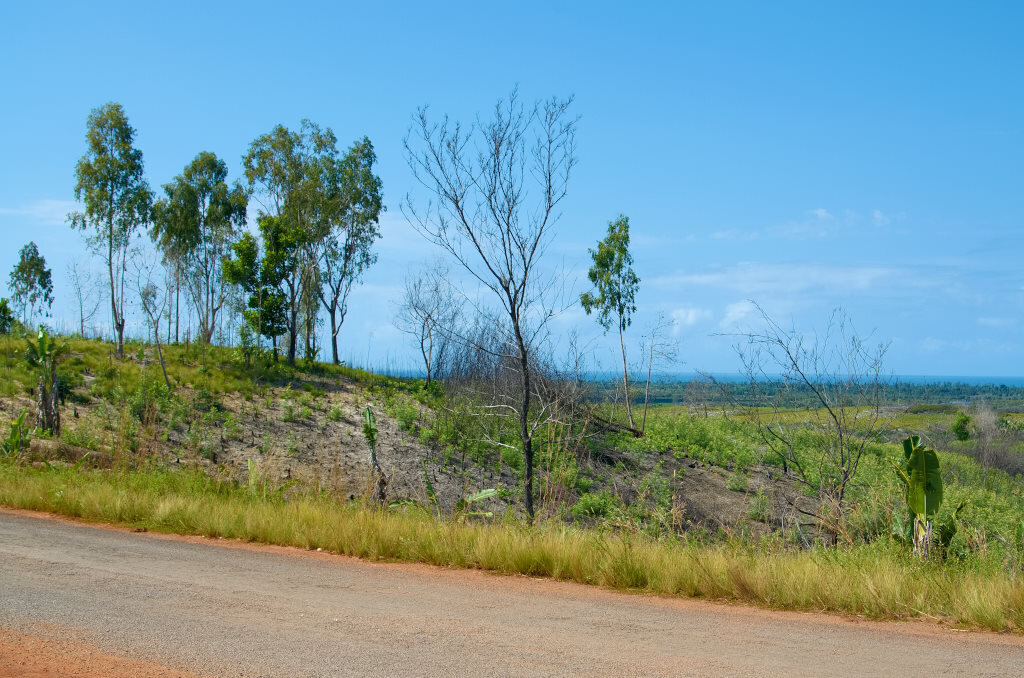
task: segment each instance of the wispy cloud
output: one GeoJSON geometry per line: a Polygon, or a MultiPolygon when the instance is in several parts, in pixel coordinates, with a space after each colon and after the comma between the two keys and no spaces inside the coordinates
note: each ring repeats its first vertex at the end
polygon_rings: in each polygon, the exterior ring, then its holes
{"type": "Polygon", "coordinates": [[[833,220],[834,216],[824,208],[817,208],[808,211],[808,214],[813,216],[819,220],[833,220]]]}
{"type": "Polygon", "coordinates": [[[694,307],[681,307],[671,311],[671,317],[674,323],[673,330],[673,334],[678,334],[681,329],[685,327],[690,327],[711,318],[712,314],[710,310],[694,307]]]}
{"type": "Polygon", "coordinates": [[[16,207],[0,207],[0,215],[5,216],[20,217],[39,225],[64,225],[66,221],[66,214],[81,209],[81,205],[73,201],[63,200],[43,199],[16,207]]]}
{"type": "Polygon", "coordinates": [[[1010,327],[1016,324],[1016,319],[1009,317],[980,317],[976,319],[978,324],[986,327],[997,328],[1003,328],[1010,327]]]}
{"type": "Polygon", "coordinates": [[[862,291],[901,281],[907,276],[898,269],[878,266],[841,266],[812,263],[791,264],[746,262],[712,271],[673,274],[654,278],[651,282],[652,286],[676,290],[681,286],[696,286],[715,287],[755,297],[765,294],[785,293],[789,294],[813,291],[862,291]]]}
{"type": "Polygon", "coordinates": [[[716,231],[708,235],[708,238],[712,240],[747,241],[759,239],[760,235],[757,231],[744,231],[733,229],[716,231]]]}
{"type": "Polygon", "coordinates": [[[727,305],[722,319],[718,325],[724,329],[729,329],[733,328],[756,310],[756,306],[749,300],[744,300],[727,305]]]}

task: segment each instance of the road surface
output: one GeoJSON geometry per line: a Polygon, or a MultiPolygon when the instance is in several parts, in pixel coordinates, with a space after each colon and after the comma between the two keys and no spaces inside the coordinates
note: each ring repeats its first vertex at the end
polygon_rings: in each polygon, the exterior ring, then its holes
{"type": "Polygon", "coordinates": [[[83,525],[0,509],[0,676],[325,676],[936,676],[1024,676],[1024,639],[1006,634],[954,631],[929,622],[880,623],[815,614],[783,613],[722,604],[626,594],[573,584],[405,564],[383,564],[300,550],[148,534],[83,525]]]}

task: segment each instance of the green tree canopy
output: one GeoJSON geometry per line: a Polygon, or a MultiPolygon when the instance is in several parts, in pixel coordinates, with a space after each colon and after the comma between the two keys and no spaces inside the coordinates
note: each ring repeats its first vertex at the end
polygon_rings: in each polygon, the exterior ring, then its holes
{"type": "Polygon", "coordinates": [[[315,247],[320,237],[314,227],[316,195],[319,185],[311,168],[324,144],[324,133],[312,122],[304,119],[300,132],[294,132],[281,125],[253,141],[243,159],[249,191],[259,206],[260,229],[264,236],[264,257],[274,261],[274,268],[282,273],[278,289],[284,300],[285,322],[288,341],[288,362],[294,364],[303,301],[315,297],[319,290],[308,290],[308,285],[319,285],[319,276],[311,276],[307,273],[315,267],[316,257],[315,247]]]}
{"type": "Polygon", "coordinates": [[[87,150],[75,167],[75,198],[84,203],[84,211],[68,214],[71,227],[88,232],[87,240],[96,253],[106,258],[113,325],[119,357],[123,355],[125,279],[131,240],[136,231],[149,219],[152,199],[149,187],[143,175],[142,152],[133,147],[135,131],[130,125],[120,104],[111,102],[93,110],[87,119],[87,150]]]}
{"type": "Polygon", "coordinates": [[[222,260],[228,255],[239,230],[245,225],[247,201],[245,192],[240,185],[227,186],[227,165],[210,152],[202,152],[170,183],[163,187],[166,195],[154,205],[152,237],[165,254],[165,258],[180,265],[185,284],[199,320],[201,337],[206,344],[211,341],[218,313],[224,304],[226,291],[222,276],[222,260]]]}
{"type": "Polygon", "coordinates": [[[223,275],[226,282],[238,286],[247,295],[247,307],[243,314],[245,322],[255,333],[257,338],[266,337],[272,341],[276,352],[276,339],[286,331],[285,314],[285,300],[280,288],[285,260],[277,246],[276,220],[272,217],[260,217],[261,236],[265,244],[262,254],[259,242],[251,233],[244,233],[232,247],[232,254],[223,261],[223,275]]]}
{"type": "Polygon", "coordinates": [[[339,363],[337,336],[347,314],[347,300],[353,284],[359,281],[364,271],[376,261],[376,254],[372,252],[373,243],[380,238],[379,215],[384,209],[381,192],[382,181],[374,172],[376,157],[372,143],[365,137],[353,145],[340,159],[332,143],[318,164],[320,185],[317,218],[318,229],[322,237],[320,250],[322,287],[319,296],[330,318],[331,325],[332,357],[335,364],[339,363]]]}
{"type": "Polygon", "coordinates": [[[629,218],[621,214],[618,219],[609,223],[607,237],[598,243],[597,249],[588,249],[594,262],[588,273],[588,277],[595,288],[595,293],[588,292],[581,295],[581,304],[588,315],[597,311],[599,324],[608,332],[614,323],[621,332],[630,326],[632,314],[637,310],[635,299],[640,280],[632,269],[633,259],[629,251],[629,218]]]}
{"type": "Polygon", "coordinates": [[[6,335],[11,333],[16,327],[17,321],[7,298],[0,298],[0,335],[6,335]]]}
{"type": "Polygon", "coordinates": [[[45,258],[40,254],[35,242],[30,242],[20,250],[18,262],[10,273],[9,286],[12,292],[12,299],[16,308],[20,310],[23,324],[28,327],[33,324],[37,310],[48,316],[53,300],[53,289],[51,271],[46,266],[45,258]]]}
{"type": "Polygon", "coordinates": [[[637,310],[635,299],[640,280],[631,267],[634,260],[629,251],[629,218],[621,214],[618,219],[609,223],[607,237],[598,243],[597,249],[589,249],[594,262],[587,275],[595,288],[595,292],[588,292],[581,295],[581,304],[588,315],[596,311],[598,315],[598,321],[607,333],[614,322],[619,334],[622,359],[626,410],[630,426],[635,429],[631,408],[628,372],[623,332],[631,323],[632,314],[637,310]]]}

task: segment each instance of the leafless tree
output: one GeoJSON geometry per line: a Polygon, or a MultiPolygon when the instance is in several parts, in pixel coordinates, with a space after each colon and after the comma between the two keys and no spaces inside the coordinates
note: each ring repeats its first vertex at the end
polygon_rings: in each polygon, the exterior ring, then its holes
{"type": "Polygon", "coordinates": [[[155,261],[148,261],[142,260],[139,265],[137,271],[137,285],[140,302],[148,324],[153,333],[158,357],[164,380],[168,390],[173,390],[167,373],[160,342],[159,325],[170,305],[171,299],[171,276],[170,272],[157,265],[155,261]],[[155,282],[159,273],[164,273],[165,283],[162,287],[155,282]]]}
{"type": "Polygon", "coordinates": [[[430,384],[435,375],[434,371],[448,343],[447,337],[455,332],[459,310],[459,295],[453,288],[448,278],[448,268],[439,260],[407,276],[404,283],[404,294],[394,321],[396,328],[414,338],[422,355],[426,371],[426,384],[430,384]]]}
{"type": "Polygon", "coordinates": [[[986,489],[988,486],[989,471],[995,459],[1001,456],[1002,449],[998,426],[999,417],[989,404],[983,401],[977,405],[975,413],[976,445],[974,454],[983,470],[983,479],[986,489]]]}
{"type": "Polygon", "coordinates": [[[746,333],[737,349],[747,377],[750,397],[743,415],[755,424],[759,439],[779,460],[785,473],[814,492],[822,502],[819,522],[835,534],[840,527],[849,488],[867,448],[892,421],[893,415],[883,410],[883,395],[888,383],[881,370],[888,345],[883,343],[871,347],[858,335],[849,317],[841,310],[834,310],[824,334],[809,337],[784,328],[755,304],[764,328],[746,333]],[[802,391],[814,403],[804,411],[795,413],[784,405],[787,395],[802,391]]]}
{"type": "Polygon", "coordinates": [[[662,313],[659,314],[655,322],[642,340],[642,354],[646,360],[647,375],[644,393],[644,404],[640,431],[644,434],[649,402],[650,386],[655,367],[660,370],[675,363],[678,359],[678,342],[673,339],[670,334],[675,324],[662,313]]]}
{"type": "Polygon", "coordinates": [[[413,225],[431,242],[445,250],[499,302],[503,321],[496,327],[507,335],[498,357],[511,360],[519,376],[516,390],[506,392],[498,407],[516,419],[524,465],[524,507],[531,520],[534,515],[534,459],[533,436],[546,417],[545,407],[536,407],[531,374],[533,352],[557,306],[551,295],[551,281],[541,279],[541,261],[558,215],[557,208],[566,195],[569,177],[575,164],[575,119],[568,114],[572,99],[551,99],[525,108],[514,90],[508,98],[497,103],[490,119],[467,127],[446,118],[433,123],[424,107],[419,109],[405,142],[407,160],[415,176],[436,199],[418,211],[408,198],[403,210],[413,225]]]}
{"type": "Polygon", "coordinates": [[[79,307],[80,325],[80,336],[85,337],[85,324],[93,319],[102,300],[99,294],[102,290],[102,281],[98,278],[75,257],[66,266],[66,273],[75,295],[76,300],[79,307]]]}

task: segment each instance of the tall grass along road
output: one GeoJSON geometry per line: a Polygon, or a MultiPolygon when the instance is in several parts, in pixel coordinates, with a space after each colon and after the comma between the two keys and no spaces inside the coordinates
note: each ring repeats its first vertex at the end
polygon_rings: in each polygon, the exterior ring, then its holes
{"type": "Polygon", "coordinates": [[[376,675],[733,675],[891,675],[896,674],[1017,675],[1024,662],[1024,640],[1015,635],[967,634],[923,624],[865,622],[624,594],[567,583],[409,565],[367,563],[338,556],[267,547],[224,547],[225,542],[174,539],[77,525],[7,511],[0,514],[0,627],[17,633],[50,636],[68,634],[105,652],[210,675],[311,676],[376,675]]]}

